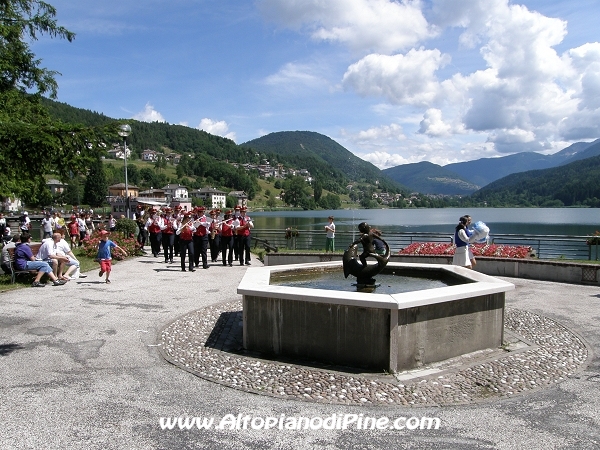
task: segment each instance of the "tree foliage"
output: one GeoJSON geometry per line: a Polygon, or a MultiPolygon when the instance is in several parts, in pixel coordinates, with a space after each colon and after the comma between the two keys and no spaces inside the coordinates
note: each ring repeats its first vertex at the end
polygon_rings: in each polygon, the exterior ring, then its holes
{"type": "Polygon", "coordinates": [[[91,165],[85,181],[84,190],[83,203],[95,207],[102,206],[106,201],[106,194],[108,191],[108,184],[103,164],[100,158],[97,158],[91,165]]]}
{"type": "Polygon", "coordinates": [[[84,172],[103,150],[106,134],[116,130],[116,126],[103,129],[94,129],[82,126],[67,125],[52,118],[42,104],[40,94],[56,95],[57,85],[55,78],[57,72],[40,67],[41,62],[30,50],[27,40],[35,40],[41,35],[62,38],[72,41],[75,35],[57,24],[54,19],[56,12],[52,6],[44,2],[35,0],[1,0],[0,6],[0,166],[2,173],[0,180],[0,196],[22,198],[29,202],[38,203],[46,200],[45,175],[51,174],[64,181],[76,174],[84,172]]]}
{"type": "Polygon", "coordinates": [[[70,43],[76,35],[58,24],[55,19],[56,11],[50,4],[37,0],[2,0],[0,4],[0,91],[6,91],[16,89],[26,92],[32,90],[40,94],[48,93],[55,98],[58,86],[55,77],[59,72],[40,67],[41,62],[30,49],[26,39],[37,40],[39,35],[47,35],[67,39],[70,43]]]}

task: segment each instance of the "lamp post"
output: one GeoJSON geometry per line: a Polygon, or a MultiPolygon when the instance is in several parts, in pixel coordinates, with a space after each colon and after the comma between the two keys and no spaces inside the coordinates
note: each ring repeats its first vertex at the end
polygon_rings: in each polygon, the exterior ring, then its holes
{"type": "Polygon", "coordinates": [[[123,137],[124,149],[124,156],[125,178],[125,184],[126,206],[126,217],[130,219],[129,196],[128,185],[127,162],[127,153],[126,138],[130,135],[131,131],[131,127],[127,124],[122,124],[119,128],[118,134],[123,137]]]}

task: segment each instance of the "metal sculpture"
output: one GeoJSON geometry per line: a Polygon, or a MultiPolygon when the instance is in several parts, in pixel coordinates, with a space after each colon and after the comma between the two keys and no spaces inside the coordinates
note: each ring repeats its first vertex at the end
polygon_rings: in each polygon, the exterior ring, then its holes
{"type": "Polygon", "coordinates": [[[345,278],[352,274],[357,280],[357,287],[366,286],[374,286],[376,281],[373,277],[380,273],[384,269],[388,262],[390,255],[390,250],[389,246],[381,237],[376,235],[372,232],[370,227],[366,222],[362,222],[357,226],[362,235],[350,245],[343,255],[343,268],[345,278]],[[378,253],[375,247],[375,240],[381,241],[385,250],[383,254],[378,253]],[[357,247],[360,242],[363,247],[363,251],[357,258],[357,247]],[[378,264],[367,265],[367,258],[374,258],[378,264]]]}

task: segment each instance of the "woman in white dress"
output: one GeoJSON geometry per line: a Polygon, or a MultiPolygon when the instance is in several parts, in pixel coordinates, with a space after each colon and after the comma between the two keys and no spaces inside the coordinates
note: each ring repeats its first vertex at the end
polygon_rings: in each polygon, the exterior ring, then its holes
{"type": "Polygon", "coordinates": [[[459,220],[457,227],[456,225],[454,240],[456,247],[452,264],[472,269],[472,265],[471,258],[474,259],[470,250],[470,243],[476,241],[480,237],[476,234],[472,234],[468,229],[468,225],[471,220],[470,216],[462,216],[459,220]]]}

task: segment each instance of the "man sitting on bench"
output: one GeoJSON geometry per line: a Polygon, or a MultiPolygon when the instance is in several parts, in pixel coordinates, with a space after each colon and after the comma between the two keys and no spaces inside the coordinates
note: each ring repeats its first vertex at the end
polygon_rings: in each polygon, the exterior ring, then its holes
{"type": "Polygon", "coordinates": [[[36,277],[31,287],[45,287],[46,285],[39,282],[44,274],[47,274],[53,282],[53,285],[58,286],[63,285],[67,282],[58,279],[47,262],[36,260],[29,245],[32,236],[28,233],[22,233],[20,240],[21,242],[16,245],[14,255],[14,265],[16,270],[23,271],[37,271],[36,277]]]}

